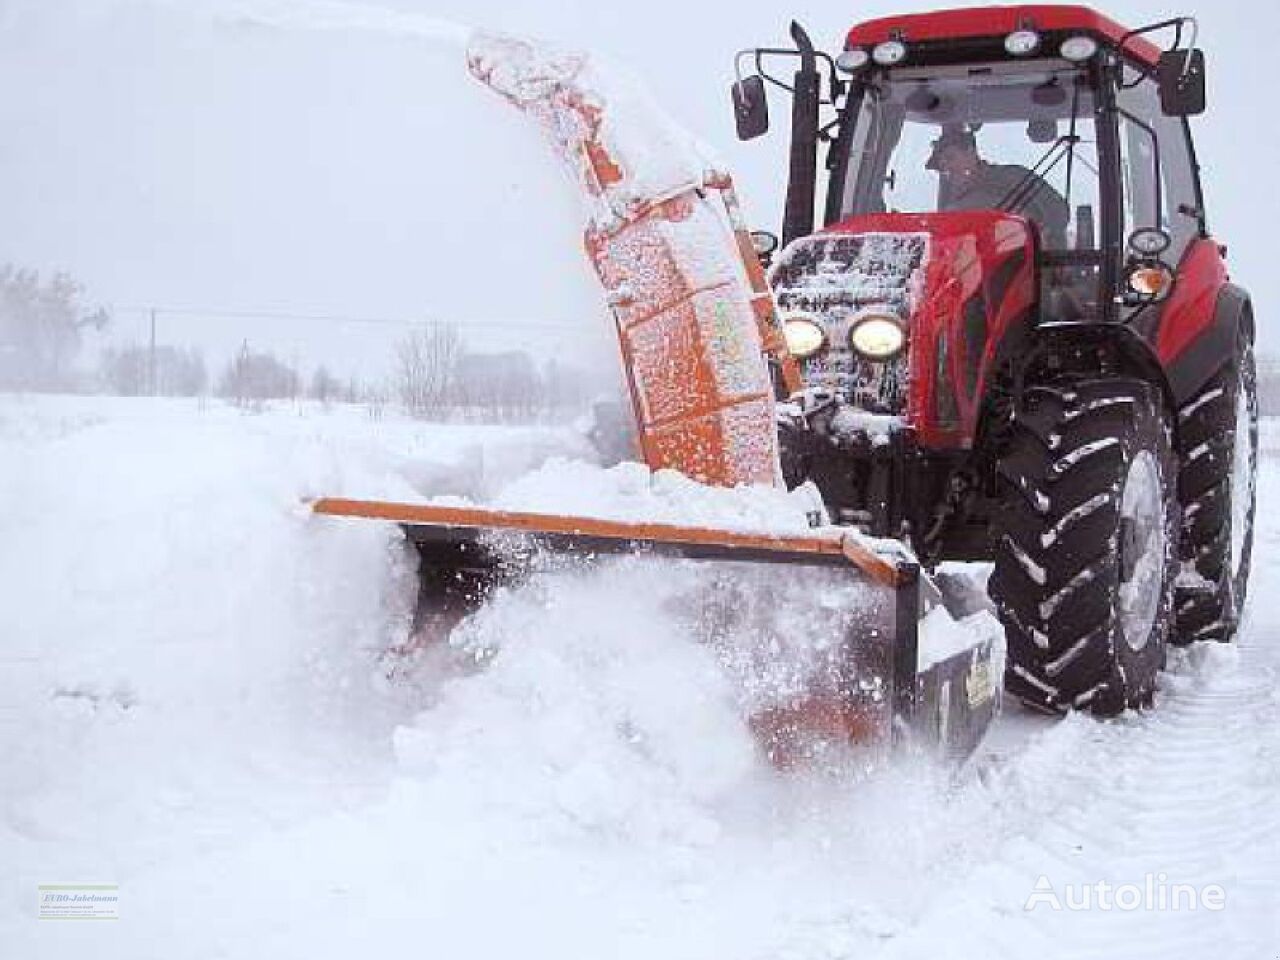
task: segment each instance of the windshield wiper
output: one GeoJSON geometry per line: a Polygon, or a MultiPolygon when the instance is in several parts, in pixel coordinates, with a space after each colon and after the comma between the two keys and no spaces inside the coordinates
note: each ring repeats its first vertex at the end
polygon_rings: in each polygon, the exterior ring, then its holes
{"type": "Polygon", "coordinates": [[[1034,182],[1038,180],[1047,187],[1043,178],[1055,168],[1062,157],[1064,147],[1067,161],[1065,202],[1069,211],[1076,145],[1082,141],[1077,132],[1080,86],[1077,82],[1072,84],[1072,101],[1068,132],[1054,141],[1038,161],[1005,195],[997,205],[997,209],[1014,212],[1029,200],[1035,189],[1034,182]]]}
{"type": "Polygon", "coordinates": [[[1058,137],[1033,168],[1029,169],[996,205],[996,209],[1012,213],[1028,202],[1037,187],[1036,182],[1045,187],[1044,177],[1054,169],[1064,156],[1072,157],[1076,143],[1081,142],[1081,138],[1073,133],[1058,137]]]}

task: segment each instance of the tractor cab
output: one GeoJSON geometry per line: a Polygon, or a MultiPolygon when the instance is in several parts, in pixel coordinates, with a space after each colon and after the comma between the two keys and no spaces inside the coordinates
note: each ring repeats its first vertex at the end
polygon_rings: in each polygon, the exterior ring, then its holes
{"type": "Polygon", "coordinates": [[[931,215],[983,211],[1023,218],[1034,232],[1041,313],[1063,322],[1123,319],[1169,294],[1179,257],[1205,224],[1186,117],[1204,110],[1204,59],[1194,47],[1194,21],[1182,17],[1130,31],[1085,7],[1036,6],[987,8],[890,17],[855,25],[835,58],[814,50],[803,30],[793,24],[794,50],[763,49],[740,52],[733,97],[740,136],[747,140],[767,130],[766,83],[793,91],[791,166],[783,242],[809,235],[814,227],[817,148],[825,142],[827,178],[823,220],[827,228],[856,232],[861,218],[890,214],[931,215]],[[766,68],[780,57],[798,60],[800,68],[791,79],[773,77],[766,68]],[[1167,33],[1174,38],[1171,49],[1162,52],[1148,37],[1167,33]],[[741,72],[751,58],[758,72],[741,72]]]}

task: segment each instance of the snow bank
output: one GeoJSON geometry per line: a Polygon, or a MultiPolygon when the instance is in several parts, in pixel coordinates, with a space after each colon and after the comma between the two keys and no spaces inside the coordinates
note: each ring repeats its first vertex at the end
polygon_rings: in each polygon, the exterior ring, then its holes
{"type": "MultiPolygon", "coordinates": [[[[359,426],[281,411],[254,417],[191,405],[0,401],[0,597],[7,612],[0,692],[0,941],[13,956],[210,957],[398,955],[425,950],[470,956],[752,957],[934,957],[940,954],[1065,957],[1135,939],[1163,957],[1255,954],[1272,942],[1277,852],[1275,640],[1264,616],[1239,650],[1211,647],[1172,657],[1157,713],[1100,723],[1078,716],[1059,722],[1013,710],[967,772],[899,765],[866,782],[853,774],[780,776],[760,761],[742,719],[743,699],[727,647],[692,642],[699,620],[682,600],[700,586],[691,569],[625,561],[551,577],[538,589],[508,591],[463,629],[456,669],[388,688],[373,649],[402,628],[413,586],[392,532],[375,524],[315,522],[298,510],[297,496],[333,482],[403,484],[386,465],[414,445],[423,460],[459,447],[449,430],[359,426]],[[1225,913],[1027,912],[1022,906],[1041,873],[1056,882],[1141,882],[1143,871],[1163,871],[1171,881],[1226,885],[1225,913]],[[89,877],[121,883],[123,918],[119,924],[39,924],[32,918],[35,882],[89,877]]],[[[1255,597],[1265,598],[1278,571],[1266,552],[1280,540],[1263,516],[1255,597]]]]}
{"type": "Polygon", "coordinates": [[[4,624],[0,701],[21,726],[7,726],[0,779],[0,859],[7,864],[3,895],[8,904],[27,903],[32,883],[49,876],[130,875],[144,864],[231,842],[238,832],[363,795],[371,762],[381,755],[393,710],[369,689],[378,651],[404,626],[411,568],[384,530],[328,530],[311,523],[299,499],[311,486],[344,481],[401,492],[393,478],[364,476],[361,462],[290,419],[248,418],[221,409],[199,414],[193,404],[150,405],[0,398],[0,518],[4,624]],[[295,790],[300,781],[333,793],[319,804],[295,790]]]}
{"type": "Polygon", "coordinates": [[[639,463],[624,463],[607,470],[579,461],[553,457],[537,469],[513,481],[498,492],[492,505],[505,509],[555,513],[568,509],[579,515],[622,521],[671,523],[743,531],[786,533],[811,533],[815,518],[825,520],[825,512],[817,489],[808,484],[793,491],[764,486],[742,486],[731,489],[700,484],[671,469],[654,471],[639,463]]]}
{"type": "Polygon", "coordinates": [[[215,403],[3,397],[0,402],[0,588],[5,612],[0,660],[0,860],[10,865],[6,893],[27,903],[27,885],[41,877],[116,872],[127,878],[141,864],[228,842],[237,832],[367,794],[372,773],[389,758],[391,725],[402,716],[398,691],[377,693],[383,651],[406,636],[416,581],[415,562],[390,526],[316,523],[302,498],[334,492],[405,499],[422,491],[403,477],[409,464],[436,483],[462,469],[460,484],[473,494],[502,479],[502,463],[519,472],[535,461],[539,444],[565,452],[555,433],[499,428],[483,443],[484,430],[427,429],[391,417],[377,425],[360,411],[324,413],[304,406],[248,415],[215,403]],[[476,477],[470,452],[488,448],[488,467],[476,477]],[[297,783],[313,783],[315,795],[297,791],[297,783]]]}

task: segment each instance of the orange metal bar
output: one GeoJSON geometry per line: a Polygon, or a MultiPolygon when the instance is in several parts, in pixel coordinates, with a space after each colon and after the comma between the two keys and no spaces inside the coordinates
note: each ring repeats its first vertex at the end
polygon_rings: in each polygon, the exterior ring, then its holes
{"type": "Polygon", "coordinates": [[[499,510],[337,498],[320,498],[311,503],[312,512],[325,515],[387,520],[392,522],[510,532],[582,535],[625,541],[653,541],[673,544],[708,545],[717,547],[783,551],[820,556],[841,556],[877,583],[896,588],[900,579],[897,565],[859,542],[855,535],[835,529],[806,535],[781,535],[739,532],[702,527],[654,523],[632,523],[577,516],[563,516],[499,510]]]}

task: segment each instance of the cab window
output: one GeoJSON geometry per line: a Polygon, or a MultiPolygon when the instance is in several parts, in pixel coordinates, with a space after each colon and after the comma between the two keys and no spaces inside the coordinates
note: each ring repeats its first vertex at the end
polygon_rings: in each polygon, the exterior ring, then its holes
{"type": "Polygon", "coordinates": [[[1170,235],[1173,244],[1163,257],[1175,266],[1188,245],[1201,232],[1198,198],[1187,130],[1182,118],[1166,116],[1161,109],[1158,91],[1155,82],[1126,67],[1117,99],[1121,171],[1123,239],[1142,227],[1159,227],[1170,235]]]}

